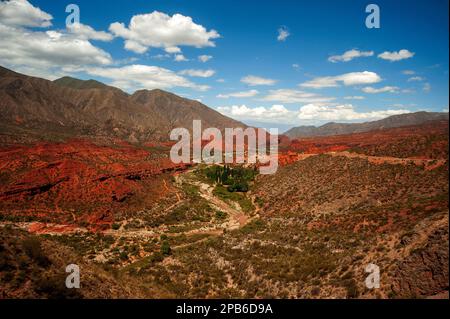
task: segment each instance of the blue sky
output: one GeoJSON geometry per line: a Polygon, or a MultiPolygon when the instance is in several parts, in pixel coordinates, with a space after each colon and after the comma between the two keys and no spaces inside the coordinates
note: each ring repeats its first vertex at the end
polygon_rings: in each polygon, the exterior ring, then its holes
{"type": "Polygon", "coordinates": [[[0,64],[18,71],[51,79],[64,75],[70,75],[85,79],[93,78],[119,87],[131,93],[137,89],[158,87],[192,99],[197,99],[227,115],[250,124],[285,129],[293,126],[325,123],[330,121],[343,122],[367,121],[398,113],[422,110],[437,111],[448,110],[448,1],[372,1],[380,7],[380,29],[368,29],[365,25],[367,1],[184,1],[75,1],[80,9],[80,29],[70,31],[66,26],[66,1],[11,0],[0,4],[0,64]],[[135,26],[128,25],[133,17],[135,26]]]}

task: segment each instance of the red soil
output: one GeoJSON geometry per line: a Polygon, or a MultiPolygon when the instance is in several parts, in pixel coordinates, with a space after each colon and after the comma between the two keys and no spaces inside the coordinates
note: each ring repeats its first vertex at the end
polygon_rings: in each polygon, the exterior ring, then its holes
{"type": "Polygon", "coordinates": [[[68,142],[55,144],[45,143],[29,146],[19,145],[0,149],[0,217],[11,219],[14,215],[20,220],[27,220],[27,216],[46,221],[87,225],[94,229],[109,227],[114,219],[114,213],[124,212],[130,209],[139,209],[152,204],[171,190],[163,186],[163,182],[174,172],[185,168],[184,164],[174,165],[165,154],[157,154],[122,143],[118,146],[100,146],[86,140],[73,140],[68,142]]]}
{"type": "Polygon", "coordinates": [[[318,137],[295,139],[285,148],[291,151],[312,154],[318,154],[332,152],[340,152],[352,149],[360,149],[362,153],[367,153],[367,155],[387,156],[444,159],[448,157],[448,121],[437,121],[415,126],[402,127],[368,132],[343,135],[318,137]]]}

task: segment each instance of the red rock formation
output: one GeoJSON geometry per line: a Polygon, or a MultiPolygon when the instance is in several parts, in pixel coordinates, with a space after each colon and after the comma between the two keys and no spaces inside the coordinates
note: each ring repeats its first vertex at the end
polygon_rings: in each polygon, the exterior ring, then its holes
{"type": "Polygon", "coordinates": [[[171,172],[186,168],[184,164],[174,165],[165,153],[155,153],[123,143],[117,146],[101,146],[85,140],[72,140],[65,143],[44,143],[31,146],[19,145],[0,149],[0,216],[6,219],[17,218],[21,220],[35,219],[63,223],[88,224],[97,229],[107,227],[114,221],[114,214],[131,209],[139,209],[151,204],[164,195],[167,190],[162,187],[163,181],[169,177],[171,172]]]}

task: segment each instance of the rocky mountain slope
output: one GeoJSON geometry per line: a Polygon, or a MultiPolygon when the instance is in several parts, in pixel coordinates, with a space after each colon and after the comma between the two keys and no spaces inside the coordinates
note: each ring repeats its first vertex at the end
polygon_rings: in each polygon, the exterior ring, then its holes
{"type": "Polygon", "coordinates": [[[84,81],[67,77],[59,79],[54,82],[17,73],[0,66],[0,119],[1,127],[0,134],[11,135],[32,135],[39,136],[43,139],[52,139],[64,136],[76,137],[81,136],[95,137],[100,136],[124,139],[131,142],[139,142],[159,140],[168,140],[170,130],[176,126],[191,128],[193,119],[199,119],[206,125],[219,128],[230,127],[245,127],[245,125],[220,114],[197,101],[189,100],[161,90],[140,91],[130,95],[118,89],[92,80],[84,81]]]}

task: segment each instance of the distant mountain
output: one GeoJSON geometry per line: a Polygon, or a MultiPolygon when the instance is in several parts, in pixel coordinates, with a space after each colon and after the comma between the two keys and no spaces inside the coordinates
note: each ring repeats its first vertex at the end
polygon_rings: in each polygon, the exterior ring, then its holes
{"type": "Polygon", "coordinates": [[[64,77],[52,82],[44,79],[28,76],[0,67],[0,133],[13,135],[19,132],[23,134],[30,132],[49,138],[62,135],[67,136],[100,136],[125,139],[134,142],[154,140],[168,140],[170,129],[180,126],[188,129],[192,128],[192,119],[200,119],[205,126],[211,126],[219,128],[232,127],[245,127],[245,125],[221,114],[196,101],[183,98],[171,93],[160,90],[141,90],[132,95],[127,94],[119,89],[94,80],[85,81],[69,77],[64,77]]]}
{"type": "Polygon", "coordinates": [[[410,113],[395,115],[380,120],[361,123],[337,123],[331,122],[318,127],[312,126],[304,126],[294,127],[283,134],[292,139],[306,137],[340,135],[365,132],[383,129],[422,124],[429,121],[440,120],[449,120],[449,113],[429,112],[423,112],[410,113]]]}

